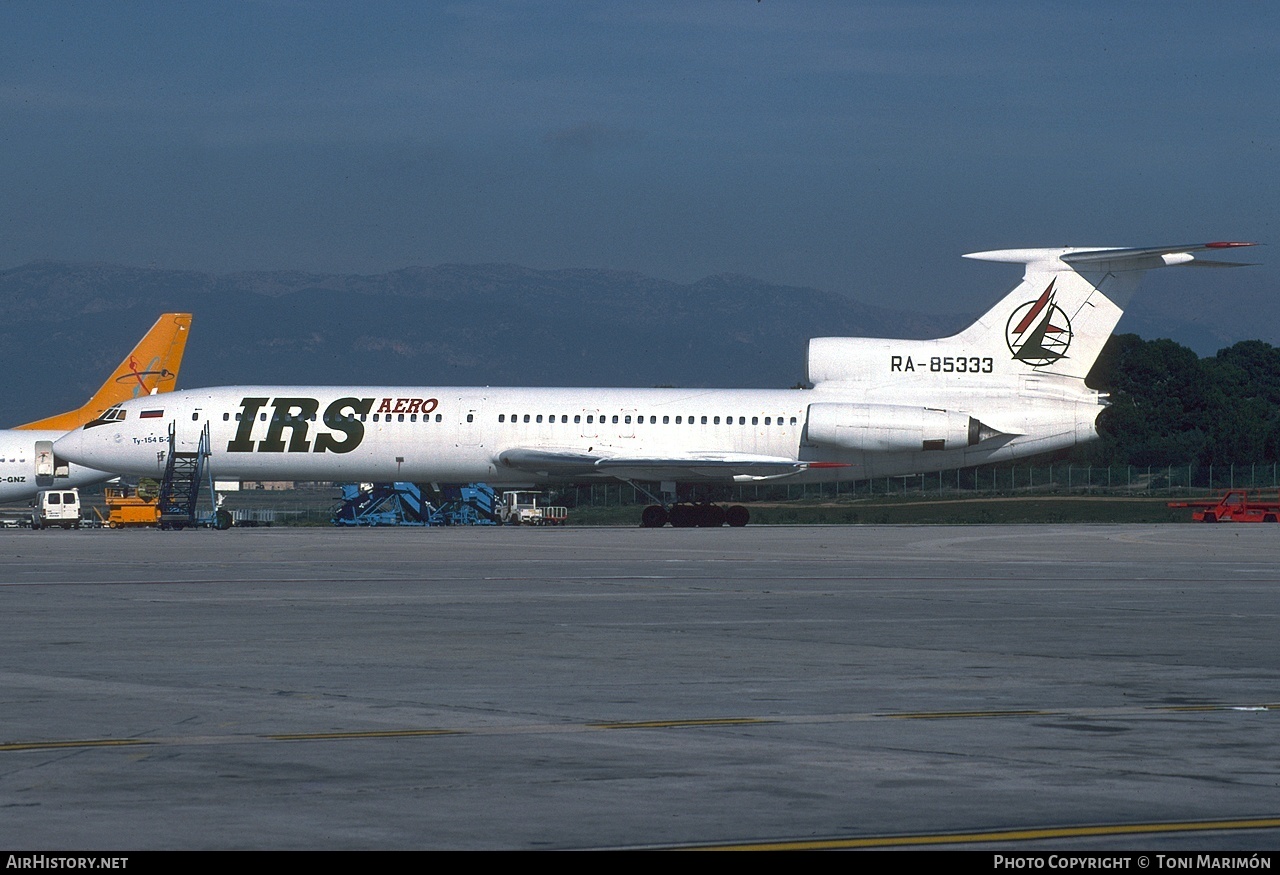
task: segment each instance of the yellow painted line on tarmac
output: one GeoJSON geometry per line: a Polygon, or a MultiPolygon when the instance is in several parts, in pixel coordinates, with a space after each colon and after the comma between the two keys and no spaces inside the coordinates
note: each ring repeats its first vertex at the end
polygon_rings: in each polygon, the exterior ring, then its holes
{"type": "Polygon", "coordinates": [[[898,836],[874,836],[838,839],[683,846],[687,850],[753,851],[788,850],[830,850],[1030,841],[1064,838],[1119,836],[1184,832],[1227,831],[1280,828],[1280,817],[1267,818],[1107,825],[990,831],[967,833],[950,833],[898,836]]]}
{"type": "Polygon", "coordinates": [[[1060,712],[1040,710],[992,710],[988,711],[919,712],[892,713],[880,715],[892,719],[960,719],[1010,717],[1049,716],[1060,712]]]}
{"type": "Polygon", "coordinates": [[[763,718],[751,718],[719,718],[676,720],[615,722],[585,724],[590,728],[605,729],[651,729],[714,726],[749,725],[756,725],[774,723],[779,721],[763,718]]]}
{"type": "Polygon", "coordinates": [[[269,734],[260,737],[272,740],[286,741],[335,740],[422,737],[427,737],[468,734],[466,730],[446,729],[422,729],[420,730],[387,730],[310,733],[269,734]]]}
{"type": "Polygon", "coordinates": [[[154,745],[156,741],[139,739],[89,739],[87,740],[46,741],[0,743],[0,751],[17,751],[62,749],[154,745]]]}

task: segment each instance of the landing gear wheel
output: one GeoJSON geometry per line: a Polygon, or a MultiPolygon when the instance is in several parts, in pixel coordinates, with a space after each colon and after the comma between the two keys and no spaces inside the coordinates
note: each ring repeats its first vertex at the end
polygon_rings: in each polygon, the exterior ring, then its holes
{"type": "Polygon", "coordinates": [[[749,512],[747,508],[739,505],[735,505],[726,509],[725,514],[726,523],[731,527],[742,527],[746,526],[749,520],[749,512]]]}
{"type": "Polygon", "coordinates": [[[661,505],[649,505],[642,511],[641,526],[648,528],[655,528],[664,526],[668,522],[669,516],[666,510],[661,505]]]}
{"type": "Polygon", "coordinates": [[[677,504],[671,508],[669,515],[671,525],[676,528],[683,528],[694,527],[696,524],[696,516],[694,506],[677,504]]]}
{"type": "Polygon", "coordinates": [[[232,527],[233,521],[232,515],[229,511],[220,509],[215,513],[213,523],[213,529],[223,531],[232,527]]]}
{"type": "Polygon", "coordinates": [[[717,505],[705,504],[696,507],[696,525],[699,527],[722,527],[726,519],[725,509],[717,505]]]}

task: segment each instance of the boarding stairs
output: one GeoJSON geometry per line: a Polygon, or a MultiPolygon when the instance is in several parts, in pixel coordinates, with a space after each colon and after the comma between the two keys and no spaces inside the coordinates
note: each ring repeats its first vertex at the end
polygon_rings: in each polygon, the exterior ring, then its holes
{"type": "Polygon", "coordinates": [[[161,529],[180,529],[195,526],[201,522],[196,516],[202,478],[205,472],[205,464],[210,455],[210,438],[209,425],[205,424],[194,451],[190,449],[189,442],[180,443],[177,438],[174,423],[170,423],[168,439],[169,447],[164,475],[161,481],[159,493],[159,525],[161,529]]]}

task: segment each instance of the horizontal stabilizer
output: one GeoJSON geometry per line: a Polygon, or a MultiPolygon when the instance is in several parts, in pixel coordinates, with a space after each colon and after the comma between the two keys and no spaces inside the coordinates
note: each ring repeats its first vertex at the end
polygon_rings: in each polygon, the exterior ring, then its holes
{"type": "Polygon", "coordinates": [[[1058,260],[1071,265],[1083,267],[1091,265],[1105,264],[1112,270],[1126,270],[1126,262],[1133,269],[1147,269],[1152,267],[1194,263],[1203,265],[1226,266],[1245,266],[1236,262],[1213,262],[1196,259],[1191,253],[1203,251],[1216,251],[1257,245],[1251,242],[1221,241],[1212,243],[1136,248],[1104,247],[1075,247],[996,250],[965,254],[963,257],[976,260],[1033,265],[1058,260]]]}

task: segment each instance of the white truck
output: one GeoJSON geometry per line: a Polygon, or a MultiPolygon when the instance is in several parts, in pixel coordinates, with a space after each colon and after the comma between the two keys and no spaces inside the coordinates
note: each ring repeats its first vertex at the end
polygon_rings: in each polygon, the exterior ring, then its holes
{"type": "Polygon", "coordinates": [[[81,506],[78,489],[72,488],[42,490],[38,492],[32,503],[31,520],[32,530],[58,526],[64,529],[81,528],[81,506]]]}
{"type": "Polygon", "coordinates": [[[568,515],[568,508],[560,506],[539,505],[538,501],[542,493],[530,491],[507,491],[502,494],[501,516],[505,525],[564,525],[568,515]]]}

